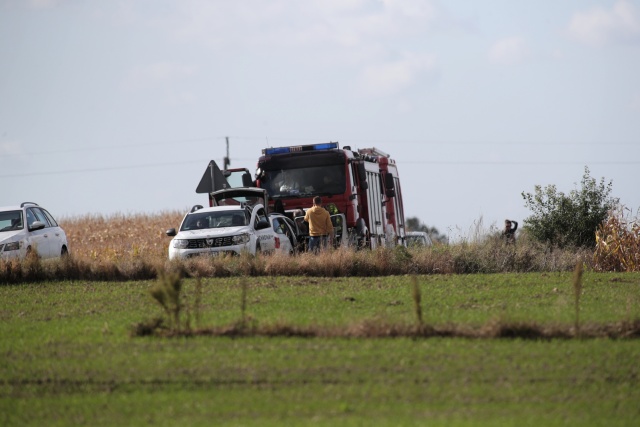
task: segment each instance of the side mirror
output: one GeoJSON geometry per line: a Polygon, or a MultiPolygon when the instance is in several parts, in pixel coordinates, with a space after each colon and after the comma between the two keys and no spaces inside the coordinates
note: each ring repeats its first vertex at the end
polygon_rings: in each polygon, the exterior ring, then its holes
{"type": "Polygon", "coordinates": [[[366,171],[364,163],[358,163],[357,165],[359,185],[362,190],[367,190],[368,188],[368,184],[366,178],[366,171]]]}
{"type": "Polygon", "coordinates": [[[176,236],[177,233],[176,232],[175,228],[171,228],[166,231],[166,235],[172,237],[176,236]]]}
{"type": "Polygon", "coordinates": [[[395,188],[393,175],[391,173],[387,173],[385,176],[385,193],[387,197],[392,198],[390,197],[395,197],[395,188]]]}
{"type": "Polygon", "coordinates": [[[40,230],[45,228],[45,224],[43,222],[39,221],[34,221],[29,227],[29,231],[33,231],[40,230]]]}
{"type": "Polygon", "coordinates": [[[260,220],[259,220],[256,226],[256,230],[262,230],[271,227],[270,223],[268,220],[262,219],[260,220]]]}
{"type": "Polygon", "coordinates": [[[254,183],[251,177],[250,173],[244,173],[242,176],[243,186],[246,187],[253,187],[254,185],[254,183]]]}
{"type": "Polygon", "coordinates": [[[387,173],[385,177],[385,188],[388,190],[393,190],[395,189],[393,176],[391,173],[387,173]]]}

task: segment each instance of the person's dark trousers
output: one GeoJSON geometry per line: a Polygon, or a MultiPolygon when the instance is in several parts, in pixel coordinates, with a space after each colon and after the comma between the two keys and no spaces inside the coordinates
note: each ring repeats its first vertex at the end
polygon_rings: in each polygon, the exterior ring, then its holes
{"type": "Polygon", "coordinates": [[[318,253],[317,252],[321,249],[325,249],[327,245],[327,236],[310,236],[309,243],[309,251],[318,253]]]}

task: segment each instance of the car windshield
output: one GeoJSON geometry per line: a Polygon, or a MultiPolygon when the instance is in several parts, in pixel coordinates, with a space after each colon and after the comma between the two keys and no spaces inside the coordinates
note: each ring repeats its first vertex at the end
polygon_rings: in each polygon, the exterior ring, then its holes
{"type": "Polygon", "coordinates": [[[256,196],[255,197],[255,193],[250,193],[238,191],[236,192],[232,191],[219,194],[215,194],[214,197],[218,206],[235,206],[239,207],[243,205],[246,206],[252,207],[260,203],[265,203],[263,198],[256,196]]]}
{"type": "Polygon", "coordinates": [[[343,165],[327,165],[325,166],[286,169],[266,171],[263,179],[264,183],[263,188],[266,188],[270,196],[275,198],[299,195],[325,195],[342,194],[345,190],[345,177],[343,165]]]}
{"type": "Polygon", "coordinates": [[[219,212],[198,212],[191,214],[190,213],[181,226],[180,231],[232,227],[244,226],[248,224],[248,216],[246,211],[242,210],[227,210],[219,212]]]}
{"type": "Polygon", "coordinates": [[[422,246],[426,245],[426,240],[424,236],[406,236],[408,246],[422,246]]]}
{"type": "Polygon", "coordinates": [[[21,210],[14,210],[12,211],[6,211],[0,212],[0,232],[5,232],[24,229],[23,215],[21,210]]]}

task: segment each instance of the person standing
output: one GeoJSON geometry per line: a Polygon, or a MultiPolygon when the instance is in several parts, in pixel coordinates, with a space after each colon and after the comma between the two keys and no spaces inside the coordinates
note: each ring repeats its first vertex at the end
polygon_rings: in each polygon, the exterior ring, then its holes
{"type": "Polygon", "coordinates": [[[329,212],[322,207],[322,200],[320,196],[316,196],[313,200],[313,207],[307,210],[304,220],[309,224],[309,251],[318,252],[320,248],[324,249],[327,245],[328,237],[333,234],[333,227],[329,212]]]}
{"type": "Polygon", "coordinates": [[[505,228],[503,232],[503,236],[506,242],[509,243],[515,243],[515,233],[518,227],[518,223],[519,222],[507,219],[505,221],[505,228]]]}

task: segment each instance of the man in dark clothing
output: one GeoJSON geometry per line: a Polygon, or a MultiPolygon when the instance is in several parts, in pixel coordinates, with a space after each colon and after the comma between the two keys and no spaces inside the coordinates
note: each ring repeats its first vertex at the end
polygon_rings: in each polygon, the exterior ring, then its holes
{"type": "Polygon", "coordinates": [[[510,220],[506,219],[505,222],[505,228],[503,232],[503,238],[504,236],[506,242],[509,243],[515,243],[515,233],[518,227],[518,222],[513,220],[510,220]]]}

